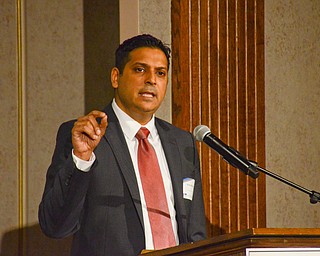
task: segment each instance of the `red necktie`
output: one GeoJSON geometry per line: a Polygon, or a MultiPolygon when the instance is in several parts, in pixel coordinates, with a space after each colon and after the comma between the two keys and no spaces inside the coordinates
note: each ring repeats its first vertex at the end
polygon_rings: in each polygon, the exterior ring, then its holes
{"type": "Polygon", "coordinates": [[[162,177],[158,161],[155,150],[148,141],[149,130],[143,127],[137,132],[136,137],[139,141],[138,152],[138,166],[147,208],[153,237],[154,249],[162,249],[176,245],[172,225],[168,208],[164,186],[162,177]]]}

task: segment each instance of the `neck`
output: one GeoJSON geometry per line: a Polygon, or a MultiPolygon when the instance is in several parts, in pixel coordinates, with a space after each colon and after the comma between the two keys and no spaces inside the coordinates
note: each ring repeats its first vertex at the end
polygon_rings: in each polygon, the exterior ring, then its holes
{"type": "Polygon", "coordinates": [[[118,108],[129,116],[137,122],[142,125],[146,125],[152,118],[154,114],[153,110],[152,112],[130,111],[129,111],[120,104],[118,103],[116,99],[114,101],[118,108]]]}

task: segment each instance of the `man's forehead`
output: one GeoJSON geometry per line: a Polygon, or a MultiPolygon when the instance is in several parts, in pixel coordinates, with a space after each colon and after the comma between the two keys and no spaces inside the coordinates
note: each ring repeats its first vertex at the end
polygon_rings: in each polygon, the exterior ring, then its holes
{"type": "Polygon", "coordinates": [[[135,64],[135,63],[139,64],[148,65],[152,62],[154,63],[158,63],[159,67],[168,69],[168,62],[167,58],[165,54],[162,50],[158,48],[145,47],[141,47],[135,49],[129,53],[128,58],[128,62],[131,62],[131,64],[135,64]]]}

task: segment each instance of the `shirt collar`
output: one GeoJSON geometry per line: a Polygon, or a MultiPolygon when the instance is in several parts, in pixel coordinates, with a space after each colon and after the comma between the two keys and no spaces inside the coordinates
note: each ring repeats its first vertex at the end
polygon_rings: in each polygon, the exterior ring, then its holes
{"type": "MultiPolygon", "coordinates": [[[[115,99],[113,99],[112,103],[112,107],[119,121],[121,127],[125,136],[130,140],[134,139],[136,134],[138,131],[142,126],[142,125],[136,121],[127,114],[116,104],[115,99]]],[[[151,138],[155,138],[157,134],[157,130],[155,126],[155,116],[153,115],[150,121],[145,125],[142,127],[146,127],[150,132],[150,134],[151,138]]]]}

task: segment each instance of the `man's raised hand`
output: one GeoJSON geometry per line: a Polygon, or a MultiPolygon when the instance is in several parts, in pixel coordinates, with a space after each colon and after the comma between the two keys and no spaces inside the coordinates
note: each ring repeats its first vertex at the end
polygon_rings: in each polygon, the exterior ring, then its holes
{"type": "Polygon", "coordinates": [[[104,112],[94,110],[87,115],[77,119],[72,130],[72,142],[74,151],[74,155],[84,160],[89,160],[94,150],[100,141],[105,132],[108,125],[107,116],[104,112]],[[97,118],[101,119],[101,123],[98,123],[97,118]]]}

